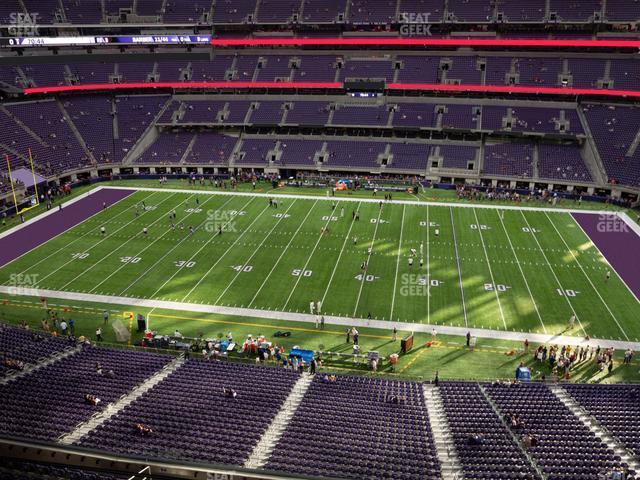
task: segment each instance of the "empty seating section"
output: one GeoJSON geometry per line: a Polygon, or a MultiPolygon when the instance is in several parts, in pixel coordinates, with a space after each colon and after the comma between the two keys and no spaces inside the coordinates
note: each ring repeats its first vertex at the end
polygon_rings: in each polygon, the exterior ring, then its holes
{"type": "Polygon", "coordinates": [[[484,151],[484,173],[492,175],[529,178],[533,176],[533,150],[531,144],[518,144],[507,143],[501,144],[486,145],[484,151]]]}
{"type": "Polygon", "coordinates": [[[473,130],[477,129],[480,107],[471,105],[447,105],[442,117],[442,129],[460,129],[473,130]]]}
{"type": "Polygon", "coordinates": [[[443,407],[452,436],[455,449],[463,470],[465,479],[540,479],[537,474],[483,394],[478,384],[461,382],[441,383],[439,387],[443,407]],[[483,435],[485,440],[484,444],[472,444],[469,438],[475,435],[483,435]]]}
{"type": "Polygon", "coordinates": [[[214,132],[199,132],[197,137],[186,159],[186,163],[195,164],[202,164],[227,165],[229,158],[238,139],[230,136],[218,134],[214,132]]]}
{"type": "Polygon", "coordinates": [[[283,102],[279,101],[262,101],[257,104],[255,109],[252,110],[247,123],[254,124],[264,124],[271,125],[280,123],[284,112],[283,106],[283,102]]]}
{"type": "Polygon", "coordinates": [[[444,2],[441,0],[400,0],[399,11],[401,16],[399,20],[401,23],[406,22],[422,22],[437,23],[442,21],[444,13],[444,2]]]}
{"type": "Polygon", "coordinates": [[[69,356],[29,374],[0,386],[0,401],[3,406],[3,414],[9,421],[0,422],[0,435],[51,441],[64,434],[71,432],[79,423],[87,420],[109,403],[116,401],[135,386],[154,374],[171,361],[172,357],[166,355],[86,347],[82,351],[69,356]],[[96,406],[85,403],[84,398],[86,394],[96,395],[102,402],[96,406]],[[105,374],[111,370],[115,373],[113,378],[105,374]],[[102,367],[102,373],[97,372],[97,363],[102,367]]]}
{"type": "Polygon", "coordinates": [[[365,479],[423,480],[440,478],[440,468],[429,427],[429,423],[421,384],[373,378],[340,376],[335,383],[323,383],[317,376],[313,381],[266,465],[266,469],[319,477],[365,479]],[[391,402],[393,396],[406,397],[406,401],[399,404],[391,402]]]}
{"type": "Polygon", "coordinates": [[[539,177],[543,179],[552,179],[583,183],[586,182],[592,182],[592,177],[581,156],[579,147],[574,145],[562,146],[540,144],[538,165],[539,171],[539,177]]]}
{"type": "Polygon", "coordinates": [[[113,106],[111,97],[97,96],[80,96],[70,98],[64,101],[64,107],[84,140],[87,147],[98,163],[106,163],[121,160],[120,151],[116,157],[114,150],[113,115],[113,106]]]}
{"type": "Polygon", "coordinates": [[[567,384],[563,388],[592,415],[597,419],[601,426],[608,430],[636,455],[640,455],[640,389],[638,385],[593,385],[567,384]]]}
{"type": "Polygon", "coordinates": [[[443,158],[442,167],[447,168],[455,168],[468,170],[470,162],[476,162],[478,159],[478,148],[472,146],[450,145],[443,145],[439,147],[439,156],[443,158]]]}
{"type": "Polygon", "coordinates": [[[128,406],[82,440],[81,445],[123,454],[133,454],[147,457],[221,464],[242,465],[280,408],[298,378],[298,374],[291,371],[229,363],[222,363],[199,360],[190,360],[155,387],[128,406]],[[136,434],[134,425],[139,422],[151,426],[154,431],[152,435],[143,438],[136,434]],[[225,428],[231,428],[235,432],[240,432],[241,438],[233,436],[217,441],[211,439],[225,428]],[[223,395],[223,387],[233,388],[237,393],[237,398],[228,398],[223,395]]]}
{"type": "Polygon", "coordinates": [[[287,113],[286,119],[284,123],[292,125],[302,125],[319,126],[326,125],[328,121],[330,113],[329,103],[323,102],[315,102],[295,101],[287,113]]]}
{"type": "Polygon", "coordinates": [[[523,132],[567,134],[576,135],[584,133],[579,117],[575,109],[559,109],[539,107],[508,107],[486,106],[482,108],[482,130],[523,132]]]}
{"type": "Polygon", "coordinates": [[[120,474],[89,470],[71,466],[56,464],[46,464],[14,459],[3,458],[0,468],[0,478],[15,480],[30,480],[36,478],[43,480],[68,479],[73,480],[125,480],[131,477],[127,474],[120,474]]]}
{"type": "Polygon", "coordinates": [[[485,387],[487,391],[505,417],[512,414],[519,415],[525,426],[517,432],[523,435],[533,435],[537,440],[537,445],[530,447],[529,452],[549,478],[558,479],[593,479],[622,465],[620,459],[592,432],[543,384],[492,384],[485,387]]]}
{"type": "MultiPolygon", "coordinates": [[[[224,108],[225,102],[219,101],[194,101],[194,102],[185,102],[186,107],[182,118],[178,119],[177,124],[208,124],[217,123],[220,113],[224,108]]],[[[164,119],[167,113],[172,113],[174,108],[170,108],[165,111],[164,119]]],[[[177,106],[175,103],[171,106],[177,106]]]]}
{"type": "Polygon", "coordinates": [[[429,128],[435,127],[435,104],[404,103],[399,104],[394,114],[393,122],[393,126],[402,127],[429,128]]]}
{"type": "Polygon", "coordinates": [[[161,131],[158,135],[154,142],[143,152],[141,156],[136,159],[136,163],[150,163],[166,165],[177,164],[181,163],[183,157],[195,134],[191,132],[179,131],[161,131]]]}
{"type": "Polygon", "coordinates": [[[316,152],[321,150],[323,142],[319,141],[308,140],[282,139],[280,145],[280,149],[282,152],[281,161],[281,165],[286,167],[291,166],[308,166],[313,167],[316,165],[314,161],[316,152]]]}
{"type": "Polygon", "coordinates": [[[533,22],[542,22],[546,15],[546,0],[528,0],[524,2],[520,0],[500,0],[496,8],[498,13],[503,13],[503,20],[513,23],[520,22],[526,23],[533,22]]]}
{"type": "Polygon", "coordinates": [[[90,166],[90,162],[74,134],[70,128],[63,114],[56,101],[44,101],[42,102],[31,102],[4,106],[8,111],[22,122],[31,132],[37,136],[38,140],[34,139],[30,134],[21,134],[22,142],[15,145],[16,150],[23,155],[27,155],[27,148],[32,146],[33,160],[44,173],[50,174],[56,171],[61,171],[90,166]]]}
{"type": "Polygon", "coordinates": [[[336,110],[332,120],[332,125],[372,125],[383,126],[387,124],[389,115],[388,109],[384,106],[342,106],[337,109],[336,110]]]}
{"type": "Polygon", "coordinates": [[[302,0],[260,0],[260,5],[257,20],[260,23],[274,23],[279,24],[291,22],[295,15],[299,14],[302,0]]]}
{"type": "Polygon", "coordinates": [[[303,14],[302,18],[305,23],[333,23],[337,21],[339,14],[344,14],[345,12],[347,0],[303,0],[303,14]]]}
{"type": "Polygon", "coordinates": [[[406,171],[413,171],[426,172],[427,164],[431,146],[427,144],[403,143],[392,143],[390,152],[393,156],[392,161],[388,168],[406,171]]]}
{"type": "Polygon", "coordinates": [[[550,11],[555,12],[560,19],[566,21],[574,21],[585,22],[593,18],[595,12],[602,13],[602,0],[581,0],[577,1],[555,0],[550,0],[550,11]]]}
{"type": "Polygon", "coordinates": [[[340,167],[353,168],[379,168],[377,161],[379,155],[384,152],[386,144],[381,142],[363,142],[341,141],[331,141],[327,143],[328,157],[325,158],[325,164],[330,168],[340,167]]]}
{"type": "MultiPolygon", "coordinates": [[[[68,339],[63,337],[56,337],[45,334],[11,326],[0,323],[0,361],[9,360],[13,360],[21,362],[25,364],[35,364],[41,359],[48,357],[57,352],[60,352],[70,346],[68,339]]],[[[0,377],[11,370],[0,364],[0,377]]]]}
{"type": "Polygon", "coordinates": [[[246,139],[244,140],[240,150],[241,153],[240,158],[236,159],[236,164],[247,164],[264,166],[269,160],[267,157],[269,152],[275,149],[277,141],[269,138],[270,139],[246,139]]]}
{"type": "Polygon", "coordinates": [[[249,16],[253,17],[256,7],[256,0],[217,0],[214,8],[213,21],[215,23],[241,23],[246,22],[249,16]]]}
{"type": "Polygon", "coordinates": [[[640,148],[636,148],[632,153],[630,149],[640,130],[640,108],[634,107],[598,105],[584,105],[583,110],[599,153],[600,157],[607,172],[609,182],[636,186],[640,186],[640,148]]]}
{"type": "Polygon", "coordinates": [[[397,0],[351,0],[349,19],[350,23],[356,24],[381,24],[394,23],[396,16],[397,0]]]}
{"type": "MultiPolygon", "coordinates": [[[[563,58],[554,57],[470,56],[419,55],[415,56],[390,54],[388,58],[368,56],[364,53],[353,57],[337,57],[333,55],[294,54],[286,55],[217,55],[211,60],[193,59],[169,60],[165,59],[114,63],[95,62],[39,64],[24,64],[19,67],[33,86],[60,86],[72,83],[87,84],[110,83],[114,81],[139,83],[149,82],[154,68],[162,82],[218,82],[222,81],[237,82],[259,81],[264,82],[292,81],[301,82],[339,82],[353,78],[384,79],[388,82],[429,84],[448,83],[460,83],[466,85],[503,85],[514,84],[533,87],[547,87],[602,88],[605,81],[607,88],[640,90],[640,60],[632,58],[609,59],[605,56],[594,58],[566,58],[568,66],[564,72],[563,58]],[[609,64],[609,77],[604,76],[609,64]],[[118,75],[113,76],[117,67],[118,75]],[[483,76],[482,64],[486,72],[483,76]]],[[[17,68],[6,65],[0,81],[22,88],[17,68]]]]}
{"type": "Polygon", "coordinates": [[[154,120],[167,101],[169,97],[164,95],[151,95],[147,96],[129,96],[117,97],[115,102],[117,111],[118,129],[118,138],[114,138],[115,148],[115,159],[119,161],[124,158],[154,120]]]}
{"type": "Polygon", "coordinates": [[[456,19],[460,21],[479,23],[488,22],[492,22],[494,15],[493,6],[493,2],[488,2],[484,0],[448,0],[448,11],[455,16],[456,19]]]}
{"type": "Polygon", "coordinates": [[[567,2],[560,0],[531,0],[524,2],[517,0],[447,0],[348,0],[328,0],[192,0],[90,0],[6,0],[0,8],[0,22],[8,23],[12,12],[24,12],[22,5],[30,12],[39,14],[38,24],[50,24],[64,21],[76,25],[105,23],[107,17],[117,16],[122,8],[158,23],[189,25],[205,23],[222,25],[241,24],[287,24],[293,22],[309,24],[323,24],[342,23],[358,25],[379,25],[403,23],[404,14],[429,14],[428,23],[441,23],[445,18],[450,22],[473,23],[534,23],[557,22],[580,23],[600,21],[601,17],[610,22],[635,22],[640,18],[636,0],[607,0],[606,4],[600,0],[583,0],[567,2]]]}

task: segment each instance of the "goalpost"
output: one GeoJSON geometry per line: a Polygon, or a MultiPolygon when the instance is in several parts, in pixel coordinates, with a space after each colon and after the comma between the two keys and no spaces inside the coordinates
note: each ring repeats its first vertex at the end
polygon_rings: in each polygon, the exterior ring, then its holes
{"type": "Polygon", "coordinates": [[[29,160],[29,164],[33,180],[34,195],[27,198],[29,205],[21,209],[18,205],[14,179],[12,178],[11,162],[8,154],[5,154],[5,157],[7,165],[8,176],[15,207],[16,215],[22,214],[40,205],[40,201],[34,164],[33,163],[32,153],[30,148],[28,148],[29,160]]]}

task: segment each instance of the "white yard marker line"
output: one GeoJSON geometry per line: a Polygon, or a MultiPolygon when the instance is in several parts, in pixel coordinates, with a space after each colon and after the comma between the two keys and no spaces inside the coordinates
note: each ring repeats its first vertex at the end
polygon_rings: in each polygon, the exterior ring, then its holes
{"type": "MultiPolygon", "coordinates": [[[[173,251],[190,236],[187,236],[176,244],[169,250],[150,267],[141,274],[136,277],[136,280],[122,291],[121,290],[120,295],[124,294],[130,287],[140,279],[143,278],[173,251]]],[[[113,272],[92,289],[89,293],[93,293],[97,288],[127,266],[126,262],[125,262],[113,272]]],[[[173,230],[166,230],[163,234],[133,256],[137,257],[142,254],[165,236],[173,230]]],[[[178,207],[184,203],[189,201],[192,197],[188,197],[185,201],[180,203],[178,207]]],[[[184,218],[185,220],[195,213],[192,211],[184,218]]],[[[198,225],[196,229],[208,220],[206,219],[198,225]]],[[[209,198],[201,205],[203,206],[211,199],[209,198]]]]}
{"type": "MultiPolygon", "coordinates": [[[[260,244],[255,248],[253,252],[250,256],[242,265],[244,269],[252,259],[258,252],[273,232],[279,225],[285,217],[283,214],[273,226],[269,232],[264,236],[260,244]]],[[[232,285],[242,273],[242,269],[240,269],[229,283],[222,293],[219,296],[214,303],[217,304],[227,292],[232,285]]],[[[292,207],[293,207],[297,200],[292,201],[284,212],[285,216],[292,207]]]]}
{"type": "MultiPolygon", "coordinates": [[[[185,302],[186,300],[212,271],[244,236],[265,211],[271,207],[267,204],[263,210],[262,210],[239,236],[207,271],[196,283],[187,294],[183,297],[182,302],[185,302]]],[[[152,296],[154,296],[183,269],[181,268],[172,275],[152,296]]],[[[201,251],[216,237],[212,236],[210,240],[205,243],[188,261],[193,260],[197,255],[201,251]]],[[[246,204],[241,207],[242,211],[254,200],[250,199],[246,204]]],[[[231,222],[230,219],[227,223],[231,222]]]]}
{"type": "MultiPolygon", "coordinates": [[[[336,272],[340,264],[340,261],[344,251],[346,245],[350,238],[352,229],[355,223],[353,216],[351,222],[351,223],[342,245],[338,258],[334,265],[330,278],[321,300],[321,304],[324,305],[329,290],[336,272]]],[[[356,213],[359,213],[359,210],[362,203],[358,202],[356,210],[356,213]]]]}
{"type": "Polygon", "coordinates": [[[507,326],[497,287],[494,276],[490,261],[484,240],[481,227],[479,221],[477,214],[477,212],[474,208],[473,211],[476,223],[477,229],[479,233],[484,254],[487,264],[489,271],[491,281],[493,286],[493,290],[495,294],[496,300],[498,304],[500,315],[506,331],[507,326]]]}
{"type": "Polygon", "coordinates": [[[304,224],[314,208],[318,202],[317,199],[309,210],[304,218],[295,231],[288,243],[283,250],[270,271],[263,281],[259,288],[247,306],[248,309],[254,302],[261,291],[267,283],[272,274],[276,269],[279,263],[286,253],[304,224]]]}
{"type": "Polygon", "coordinates": [[[390,315],[389,319],[393,321],[393,316],[394,310],[397,285],[399,269],[401,252],[402,247],[403,231],[405,215],[406,205],[403,205],[401,224],[400,236],[397,255],[397,259],[395,273],[394,286],[393,290],[391,306],[390,315]]]}
{"type": "MultiPolygon", "coordinates": [[[[324,231],[326,231],[327,226],[335,212],[334,208],[330,214],[329,214],[321,232],[315,244],[302,269],[303,272],[307,270],[308,265],[316,250],[321,240],[324,236],[324,231]]],[[[299,275],[282,309],[285,310],[290,300],[300,281],[303,277],[303,275],[299,275]]]]}
{"type": "Polygon", "coordinates": [[[624,336],[626,340],[630,340],[626,332],[623,328],[610,308],[603,298],[598,290],[593,283],[591,279],[585,271],[578,259],[561,234],[547,212],[545,212],[545,215],[549,221],[567,249],[570,252],[576,263],[595,292],[598,297],[601,301],[617,325],[624,336]]]}
{"type": "Polygon", "coordinates": [[[355,317],[356,315],[360,300],[366,278],[368,274],[370,260],[373,252],[373,248],[377,234],[378,229],[380,222],[382,211],[384,207],[380,207],[373,236],[371,242],[366,262],[366,268],[362,274],[362,279],[360,283],[360,286],[354,309],[353,315],[351,316],[355,317]]]}
{"type": "MultiPolygon", "coordinates": [[[[542,247],[535,234],[533,237],[537,245],[539,250],[542,254],[544,258],[547,265],[555,279],[558,286],[564,291],[564,288],[561,283],[542,247]]],[[[586,331],[583,326],[568,296],[566,295],[561,295],[566,299],[569,306],[572,312],[575,316],[582,331],[585,336],[587,335],[586,331]]],[[[530,232],[532,229],[523,211],[520,212],[530,232]]]]}
{"type": "Polygon", "coordinates": [[[523,279],[532,302],[541,324],[545,334],[547,331],[543,321],[536,302],[532,294],[530,287],[519,260],[515,250],[514,246],[506,228],[502,215],[500,215],[500,212],[496,212],[504,231],[520,272],[523,279]]]}
{"type": "MultiPolygon", "coordinates": [[[[101,244],[106,241],[120,231],[126,228],[132,223],[137,221],[142,217],[136,217],[119,228],[112,233],[103,238],[99,241],[87,249],[84,249],[83,253],[86,253],[90,251],[101,244]]],[[[53,275],[66,266],[74,261],[72,257],[72,259],[68,261],[48,274],[46,276],[39,280],[40,283],[53,275]]],[[[71,281],[74,281],[92,268],[93,267],[89,267],[84,271],[82,272],[71,281]]],[[[158,206],[164,203],[175,196],[175,193],[160,202],[158,206]]],[[[152,211],[145,211],[141,216],[151,212],[152,211]]],[[[120,245],[120,246],[124,245],[132,239],[128,239],[125,243],[120,245]]],[[[61,288],[65,288],[70,282],[69,282],[61,288]]],[[[104,257],[98,261],[98,263],[102,261],[105,257],[104,257]]],[[[108,256],[114,252],[110,252],[108,256]]],[[[157,222],[157,220],[152,223],[152,224],[157,222]]]]}
{"type": "Polygon", "coordinates": [[[462,303],[464,317],[465,323],[465,327],[468,327],[468,318],[465,299],[460,260],[459,255],[458,249],[458,245],[455,230],[455,225],[453,215],[453,211],[452,207],[449,207],[450,212],[451,226],[452,224],[453,241],[457,266],[462,303]]]}
{"type": "Polygon", "coordinates": [[[430,267],[430,218],[429,205],[427,205],[427,219],[426,248],[426,260],[427,282],[427,323],[430,324],[430,312],[431,308],[430,303],[431,292],[430,290],[431,286],[430,267]]]}
{"type": "MultiPolygon", "coordinates": [[[[88,235],[95,231],[91,229],[83,234],[81,236],[59,248],[37,262],[32,264],[19,274],[23,274],[36,267],[50,258],[83,239],[88,235]]],[[[70,231],[82,225],[100,214],[104,212],[104,210],[102,210],[84,220],[80,223],[53,237],[48,240],[40,246],[44,245],[49,242],[50,242],[61,235],[70,231]]],[[[128,212],[130,210],[126,209],[124,211],[117,214],[110,220],[104,223],[107,225],[120,216],[128,212]]],[[[110,208],[127,199],[131,199],[131,196],[127,196],[111,205],[110,208]]],[[[151,192],[140,201],[146,200],[158,192],[151,192]]],[[[18,257],[13,260],[5,265],[5,266],[16,260],[21,257],[18,257]]],[[[39,247],[39,246],[31,250],[32,251],[39,247]]],[[[27,252],[21,256],[25,255],[30,252],[27,252]]]]}

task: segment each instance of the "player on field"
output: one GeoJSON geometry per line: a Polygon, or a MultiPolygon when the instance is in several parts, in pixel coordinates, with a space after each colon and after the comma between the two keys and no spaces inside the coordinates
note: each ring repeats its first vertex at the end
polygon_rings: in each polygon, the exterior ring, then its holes
{"type": "Polygon", "coordinates": [[[356,245],[358,240],[358,238],[359,237],[355,236],[353,238],[353,244],[356,245]]]}
{"type": "Polygon", "coordinates": [[[423,255],[424,245],[424,244],[422,241],[420,244],[420,252],[421,256],[423,255]]]}
{"type": "Polygon", "coordinates": [[[417,252],[415,248],[411,248],[410,250],[411,256],[416,256],[417,252]]]}
{"type": "Polygon", "coordinates": [[[413,263],[413,258],[411,255],[408,260],[409,267],[412,267],[413,263]]]}
{"type": "Polygon", "coordinates": [[[424,262],[424,261],[422,257],[420,259],[420,266],[422,269],[424,262]]]}
{"type": "Polygon", "coordinates": [[[312,300],[310,303],[310,313],[313,314],[314,314],[315,310],[315,304],[312,300]]]}
{"type": "Polygon", "coordinates": [[[606,275],[605,281],[608,282],[610,280],[611,276],[611,271],[609,270],[607,270],[606,275]]]}
{"type": "Polygon", "coordinates": [[[435,236],[438,237],[439,237],[439,233],[440,233],[439,229],[435,229],[435,236]]]}
{"type": "Polygon", "coordinates": [[[101,234],[104,235],[105,235],[106,231],[105,227],[103,225],[101,228],[101,234]]]}
{"type": "Polygon", "coordinates": [[[572,314],[569,321],[570,328],[574,328],[576,320],[576,315],[577,314],[573,313],[572,314]]]}
{"type": "Polygon", "coordinates": [[[148,235],[148,231],[147,227],[144,227],[143,229],[143,233],[145,236],[148,235]]]}

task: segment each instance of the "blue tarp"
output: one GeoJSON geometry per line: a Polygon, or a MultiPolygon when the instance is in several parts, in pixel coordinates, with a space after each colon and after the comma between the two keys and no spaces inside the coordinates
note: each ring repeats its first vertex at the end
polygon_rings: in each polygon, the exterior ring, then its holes
{"type": "Polygon", "coordinates": [[[314,356],[314,351],[310,350],[294,349],[292,349],[289,354],[289,358],[296,357],[302,358],[305,363],[310,363],[314,356]]]}

